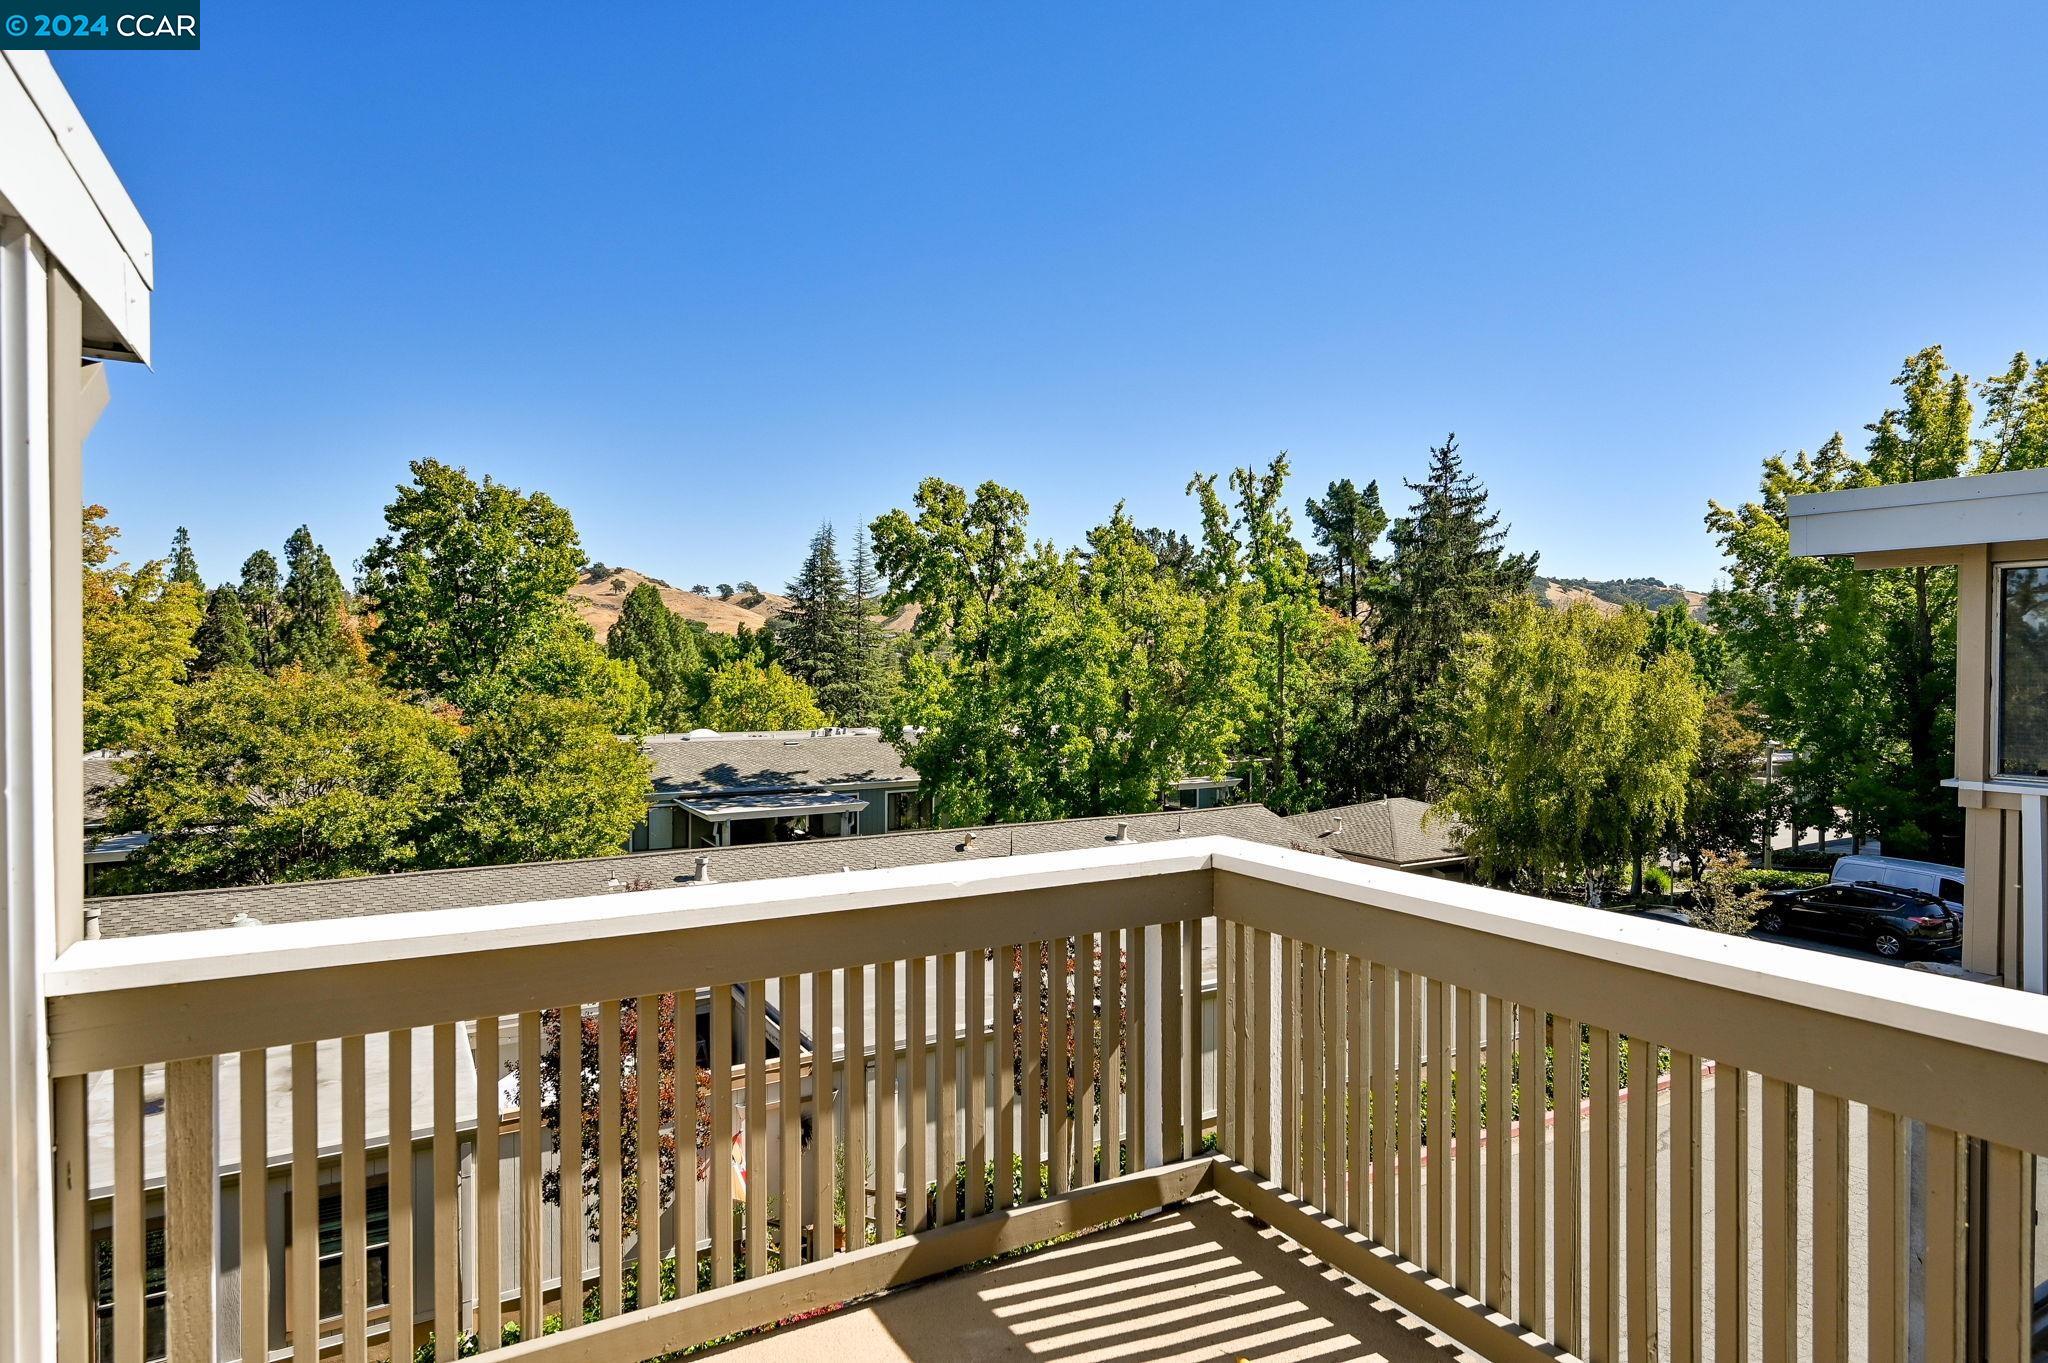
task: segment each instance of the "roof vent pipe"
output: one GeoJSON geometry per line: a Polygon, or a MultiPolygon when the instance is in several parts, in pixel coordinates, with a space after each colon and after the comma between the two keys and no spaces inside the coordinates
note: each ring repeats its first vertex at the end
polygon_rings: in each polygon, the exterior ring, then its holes
{"type": "Polygon", "coordinates": [[[1333,816],[1331,831],[1332,835],[1341,834],[1343,820],[1341,815],[1333,816]]]}
{"type": "Polygon", "coordinates": [[[1116,826],[1116,832],[1114,842],[1123,843],[1130,841],[1129,832],[1129,822],[1125,820],[1118,820],[1116,826]]]}
{"type": "Polygon", "coordinates": [[[695,860],[696,873],[695,878],[697,883],[702,884],[709,883],[711,879],[709,857],[700,855],[695,860]]]}
{"type": "Polygon", "coordinates": [[[231,927],[240,928],[260,926],[260,921],[245,911],[236,911],[230,923],[231,927]]]}
{"type": "Polygon", "coordinates": [[[88,904],[84,910],[84,935],[86,940],[99,940],[101,935],[101,911],[98,906],[88,904]]]}

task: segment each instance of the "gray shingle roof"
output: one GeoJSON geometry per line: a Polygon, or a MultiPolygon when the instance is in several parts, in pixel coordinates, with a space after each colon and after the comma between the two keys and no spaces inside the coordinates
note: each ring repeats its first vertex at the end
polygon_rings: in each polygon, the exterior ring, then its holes
{"type": "Polygon", "coordinates": [[[1445,823],[1425,823],[1432,806],[1425,802],[1399,797],[1288,816],[1286,820],[1302,838],[1321,849],[1390,866],[1410,866],[1463,857],[1455,827],[1445,823]]]}
{"type": "Polygon", "coordinates": [[[681,735],[661,735],[648,739],[644,748],[654,764],[653,787],[658,795],[788,789],[819,785],[914,783],[919,779],[893,746],[874,729],[745,735],[723,734],[698,738],[681,735]]]}
{"type": "Polygon", "coordinates": [[[603,892],[612,877],[641,888],[664,888],[693,881],[697,857],[709,857],[711,880],[735,882],[1028,854],[1105,845],[1116,838],[1118,822],[1127,823],[1129,840],[1142,843],[1202,836],[1231,836],[1278,847],[1320,851],[1289,822],[1258,804],[1217,808],[946,830],[918,831],[712,849],[662,851],[579,860],[395,874],[231,889],[97,898],[88,902],[99,911],[101,935],[108,938],[227,927],[239,911],[270,924],[578,897],[603,892]]]}
{"type": "Polygon", "coordinates": [[[86,753],[83,759],[83,778],[85,822],[88,827],[105,822],[108,813],[105,793],[123,779],[116,770],[115,763],[128,754],[107,750],[86,753]]]}

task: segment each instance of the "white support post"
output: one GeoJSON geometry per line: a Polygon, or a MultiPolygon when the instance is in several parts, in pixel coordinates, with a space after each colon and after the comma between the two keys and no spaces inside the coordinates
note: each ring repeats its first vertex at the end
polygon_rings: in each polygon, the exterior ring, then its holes
{"type": "Polygon", "coordinates": [[[53,657],[51,551],[49,281],[45,253],[20,220],[0,219],[0,650],[5,652],[0,678],[0,1002],[0,1357],[36,1361],[55,1357],[56,1301],[50,1088],[42,971],[55,956],[57,888],[52,694],[53,657]]]}

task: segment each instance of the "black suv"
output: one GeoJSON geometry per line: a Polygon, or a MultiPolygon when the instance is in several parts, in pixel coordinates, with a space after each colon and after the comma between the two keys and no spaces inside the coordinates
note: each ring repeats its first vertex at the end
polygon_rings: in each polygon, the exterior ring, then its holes
{"type": "Polygon", "coordinates": [[[1833,883],[1802,889],[1773,892],[1756,920],[1756,929],[1767,932],[1791,932],[1846,939],[1860,943],[1881,957],[1896,959],[1910,955],[1935,953],[1960,944],[1961,918],[1933,895],[1867,882],[1848,884],[1833,883]]]}

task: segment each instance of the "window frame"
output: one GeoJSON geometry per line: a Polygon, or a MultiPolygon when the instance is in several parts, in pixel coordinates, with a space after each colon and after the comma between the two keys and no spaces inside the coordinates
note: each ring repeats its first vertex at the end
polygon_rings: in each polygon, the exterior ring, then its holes
{"type": "Polygon", "coordinates": [[[2016,571],[2048,571],[2048,558],[1995,562],[1991,596],[1990,645],[1990,683],[1989,766],[1992,779],[1999,782],[2034,784],[2048,786],[2048,776],[2005,772],[2003,747],[2005,642],[2004,625],[2007,574],[2016,571]]]}
{"type": "MultiPolygon", "coordinates": [[[[365,1176],[366,1226],[366,1254],[382,1248],[386,1254],[386,1301],[366,1303],[366,1326],[375,1327],[390,1319],[389,1288],[389,1267],[390,1229],[388,1214],[388,1195],[391,1171],[387,1170],[384,1174],[365,1176]],[[372,1189],[381,1189],[387,1194],[385,1236],[382,1241],[368,1239],[367,1202],[372,1189]]],[[[294,1329],[294,1295],[288,1288],[298,1248],[295,1235],[294,1202],[295,1192],[288,1188],[284,1191],[283,1249],[287,1290],[283,1292],[285,1338],[291,1339],[294,1329]]],[[[327,1315],[317,1313],[321,1270],[331,1260],[339,1266],[346,1252],[345,1248],[330,1254],[318,1253],[318,1219],[316,1215],[315,1278],[316,1331],[321,1334],[340,1329],[344,1322],[343,1312],[327,1315]]],[[[315,1198],[322,1203],[330,1196],[339,1199],[342,1189],[338,1183],[320,1185],[315,1198]]]]}

